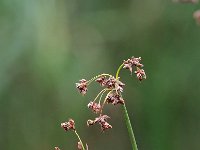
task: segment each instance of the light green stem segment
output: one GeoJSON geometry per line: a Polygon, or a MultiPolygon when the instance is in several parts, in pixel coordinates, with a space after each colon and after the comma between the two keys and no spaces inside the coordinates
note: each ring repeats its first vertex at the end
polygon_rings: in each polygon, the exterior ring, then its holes
{"type": "MultiPolygon", "coordinates": [[[[137,145],[133,131],[131,123],[129,117],[125,104],[123,105],[124,117],[126,124],[129,135],[130,141],[131,141],[132,149],[133,150],[138,150],[137,145]]],[[[124,64],[121,64],[118,69],[116,73],[116,79],[120,78],[119,77],[120,70],[122,69],[124,64]]]]}
{"type": "Polygon", "coordinates": [[[103,73],[103,74],[98,75],[94,77],[88,81],[87,82],[88,85],[96,79],[102,76],[107,76],[112,77],[110,76],[112,75],[108,74],[103,73]]]}
{"type": "Polygon", "coordinates": [[[137,145],[134,134],[131,123],[129,117],[125,104],[123,105],[124,117],[128,131],[130,140],[131,140],[132,148],[134,150],[138,150],[137,145]]]}
{"type": "Polygon", "coordinates": [[[121,64],[118,69],[116,73],[116,79],[118,79],[120,71],[122,68],[124,64],[121,64]]]}
{"type": "Polygon", "coordinates": [[[83,150],[85,150],[85,148],[79,135],[76,131],[75,129],[74,131],[80,142],[82,146],[83,150]]]}

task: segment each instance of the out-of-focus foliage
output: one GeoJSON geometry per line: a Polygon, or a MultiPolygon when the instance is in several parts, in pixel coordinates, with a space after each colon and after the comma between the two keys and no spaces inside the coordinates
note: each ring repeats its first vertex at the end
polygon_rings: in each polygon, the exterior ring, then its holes
{"type": "Polygon", "coordinates": [[[64,133],[59,124],[71,117],[76,121],[76,127],[85,142],[89,144],[89,149],[96,150],[108,149],[123,150],[131,149],[125,125],[123,121],[123,115],[120,107],[107,106],[106,113],[112,117],[111,122],[113,129],[102,134],[98,127],[87,128],[86,120],[96,117],[85,107],[89,101],[93,99],[100,89],[96,83],[90,87],[86,96],[82,97],[75,88],[75,83],[82,78],[89,79],[97,74],[106,72],[113,74],[124,59],[134,56],[141,56],[148,79],[141,83],[126,70],[121,72],[121,80],[126,83],[124,94],[137,141],[140,150],[200,150],[200,118],[199,114],[200,106],[200,72],[199,68],[200,60],[200,29],[192,18],[192,13],[200,6],[198,5],[172,3],[171,1],[155,0],[146,1],[136,0],[126,0],[122,1],[110,0],[102,0],[98,1],[86,0],[0,0],[0,119],[0,149],[5,150],[50,150],[57,146],[64,150],[76,149],[77,140],[72,132],[64,133]]]}

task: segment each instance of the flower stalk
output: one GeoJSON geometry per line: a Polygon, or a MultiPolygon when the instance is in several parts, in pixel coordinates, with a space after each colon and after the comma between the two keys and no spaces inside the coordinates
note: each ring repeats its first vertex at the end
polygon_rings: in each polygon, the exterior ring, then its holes
{"type": "MultiPolygon", "coordinates": [[[[138,150],[136,141],[133,130],[129,117],[126,106],[125,104],[123,105],[124,117],[126,124],[128,132],[132,147],[133,150],[138,150]]],[[[118,79],[121,68],[122,69],[124,65],[123,63],[122,65],[120,65],[116,73],[116,79],[118,79]]]]}

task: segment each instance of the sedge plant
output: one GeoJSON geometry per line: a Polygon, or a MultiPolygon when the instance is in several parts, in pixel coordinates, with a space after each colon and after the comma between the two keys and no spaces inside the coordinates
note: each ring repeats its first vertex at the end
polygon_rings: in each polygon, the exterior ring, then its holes
{"type": "MultiPolygon", "coordinates": [[[[117,70],[115,76],[106,73],[100,74],[90,79],[91,80],[81,79],[77,84],[76,82],[76,87],[81,94],[84,95],[87,93],[89,85],[93,82],[95,82],[99,83],[102,88],[103,86],[103,88],[97,95],[94,99],[94,100],[89,102],[87,106],[88,108],[92,110],[93,113],[97,114],[97,118],[87,120],[87,126],[91,126],[95,124],[99,124],[102,132],[112,128],[112,127],[113,126],[108,123],[108,119],[110,119],[110,117],[103,112],[104,108],[106,104],[119,105],[117,104],[122,105],[123,110],[124,114],[124,118],[129,136],[130,141],[132,146],[132,150],[138,150],[138,149],[131,122],[128,113],[126,106],[126,101],[122,98],[123,88],[125,85],[120,79],[119,75],[121,70],[123,69],[127,69],[131,72],[131,76],[133,71],[139,81],[141,81],[146,78],[146,76],[145,71],[141,68],[143,68],[143,64],[140,63],[141,59],[141,57],[135,58],[137,57],[131,57],[130,59],[124,60],[117,70]]],[[[67,122],[61,123],[61,127],[66,131],[70,130],[74,131],[75,135],[77,136],[78,142],[78,146],[77,146],[79,150],[88,150],[88,145],[84,146],[84,145],[80,137],[75,128],[75,123],[73,119],[69,119],[69,121],[67,122]]],[[[61,150],[57,147],[55,147],[55,150],[61,150]]]]}

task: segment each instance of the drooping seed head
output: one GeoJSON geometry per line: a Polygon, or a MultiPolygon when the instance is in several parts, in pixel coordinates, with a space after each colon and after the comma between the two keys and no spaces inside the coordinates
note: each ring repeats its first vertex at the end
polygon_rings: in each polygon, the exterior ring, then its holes
{"type": "Polygon", "coordinates": [[[104,131],[107,129],[109,129],[113,127],[107,122],[102,122],[104,123],[100,123],[101,127],[101,130],[104,131]]]}
{"type": "Polygon", "coordinates": [[[106,76],[102,76],[104,75],[101,76],[94,81],[98,82],[101,86],[105,86],[107,81],[106,76]]]}
{"type": "Polygon", "coordinates": [[[90,108],[94,113],[96,113],[100,112],[101,108],[101,107],[100,103],[97,103],[90,101],[91,102],[87,105],[89,109],[90,108]]]}
{"type": "Polygon", "coordinates": [[[101,127],[101,130],[104,131],[107,129],[113,128],[112,127],[107,121],[107,119],[111,118],[110,117],[106,115],[101,115],[98,117],[94,119],[96,120],[88,120],[87,123],[88,126],[95,125],[93,124],[99,123],[101,127]]]}
{"type": "Polygon", "coordinates": [[[69,121],[67,122],[61,123],[61,127],[66,131],[71,130],[75,130],[75,123],[73,119],[69,119],[69,121]]]}
{"type": "Polygon", "coordinates": [[[82,95],[85,95],[88,89],[87,88],[87,81],[85,79],[81,79],[80,81],[79,79],[79,83],[76,83],[76,87],[82,95]]]}
{"type": "Polygon", "coordinates": [[[135,70],[135,73],[138,79],[141,81],[144,79],[146,79],[146,75],[144,70],[143,69],[139,69],[139,67],[136,72],[135,70]]]}
{"type": "Polygon", "coordinates": [[[130,71],[132,75],[133,67],[143,67],[144,65],[140,63],[141,59],[141,57],[135,58],[137,57],[132,56],[130,59],[124,60],[123,64],[123,68],[131,70],[130,71]]]}
{"type": "Polygon", "coordinates": [[[114,105],[119,104],[124,104],[125,103],[123,99],[119,94],[115,93],[110,93],[107,98],[106,101],[108,103],[110,103],[114,105]]]}

